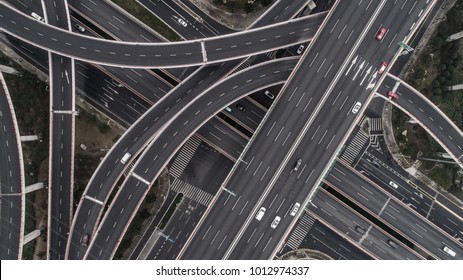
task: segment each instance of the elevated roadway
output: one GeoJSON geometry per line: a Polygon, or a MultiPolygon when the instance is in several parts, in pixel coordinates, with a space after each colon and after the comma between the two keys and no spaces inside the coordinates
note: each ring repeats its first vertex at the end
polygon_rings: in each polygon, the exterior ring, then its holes
{"type": "MultiPolygon", "coordinates": [[[[72,217],[74,182],[74,145],[75,123],[75,81],[74,60],[70,58],[50,53],[49,52],[50,102],[49,171],[48,186],[49,195],[48,208],[48,234],[47,251],[48,259],[64,259],[70,224],[72,217]]],[[[44,10],[45,18],[47,23],[65,30],[70,30],[71,26],[69,14],[67,7],[67,0],[54,3],[49,1],[45,2],[44,10]]]]}
{"type": "Polygon", "coordinates": [[[91,38],[59,29],[35,20],[31,16],[26,16],[2,1],[0,5],[0,16],[3,22],[0,30],[17,37],[27,42],[58,54],[93,63],[134,68],[170,68],[187,66],[202,65],[236,59],[304,42],[310,39],[310,30],[316,28],[324,17],[322,13],[264,27],[233,34],[198,40],[170,43],[154,43],[120,42],[91,38]]]}
{"type": "Polygon", "coordinates": [[[0,225],[0,260],[16,260],[22,258],[25,217],[25,181],[23,159],[19,130],[12,102],[10,98],[7,86],[2,73],[0,72],[0,153],[0,225]]]}
{"type": "Polygon", "coordinates": [[[382,97],[387,98],[387,91],[394,91],[400,98],[390,101],[399,108],[419,122],[426,131],[447,151],[461,168],[463,168],[463,132],[457,127],[453,121],[427,98],[405,82],[394,76],[388,75],[381,86],[378,90],[382,97]]]}
{"type": "Polygon", "coordinates": [[[282,219],[275,231],[269,227],[276,214],[282,218],[295,201],[304,202],[318,184],[355,120],[356,116],[352,111],[357,101],[363,104],[367,102],[381,76],[376,73],[382,61],[392,61],[395,54],[399,49],[396,44],[405,37],[420,18],[425,16],[427,4],[406,3],[402,6],[395,5],[392,1],[383,1],[374,7],[363,1],[348,2],[338,2],[338,6],[317,39],[312,42],[290,80],[285,86],[281,94],[286,102],[284,110],[277,104],[254,140],[256,144],[250,146],[242,158],[247,164],[235,165],[234,173],[224,185],[223,189],[229,190],[234,196],[224,191],[215,199],[215,203],[190,238],[189,243],[180,258],[187,259],[207,259],[226,258],[252,259],[271,258],[287,228],[292,224],[293,218],[282,219]],[[391,31],[382,42],[375,41],[375,35],[382,25],[388,26],[391,31]],[[254,215],[262,205],[272,214],[266,214],[260,222],[254,220],[254,215]],[[301,171],[291,175],[292,168],[298,157],[302,159],[301,171]],[[262,239],[255,247],[249,246],[248,243],[262,239]],[[231,211],[235,204],[237,210],[231,211]],[[237,223],[243,227],[237,228],[237,223]]]}
{"type": "Polygon", "coordinates": [[[244,96],[271,84],[284,81],[292,70],[297,60],[293,58],[273,61],[252,67],[233,75],[217,84],[199,97],[185,109],[183,113],[170,121],[169,125],[163,128],[141,156],[120,188],[113,202],[104,217],[86,254],[86,259],[107,259],[112,257],[125,231],[141,200],[162,169],[190,135],[215,114],[228,104],[244,96]],[[246,83],[249,78],[253,81],[246,83]],[[258,78],[262,75],[266,76],[262,78],[258,78]],[[203,104],[209,104],[206,108],[203,104]]]}

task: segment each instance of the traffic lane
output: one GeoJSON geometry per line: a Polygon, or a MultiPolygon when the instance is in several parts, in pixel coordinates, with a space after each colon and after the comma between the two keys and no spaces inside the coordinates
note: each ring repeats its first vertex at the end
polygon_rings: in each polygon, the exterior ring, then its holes
{"type": "Polygon", "coordinates": [[[265,26],[269,24],[276,23],[295,17],[310,1],[308,0],[296,0],[294,1],[277,1],[272,4],[267,10],[265,15],[256,20],[250,27],[255,28],[261,27],[265,26]]]}
{"type": "MultiPolygon", "coordinates": [[[[205,91],[207,87],[230,70],[223,65],[209,66],[201,68],[203,71],[199,70],[189,78],[184,81],[184,83],[174,89],[163,101],[154,106],[130,128],[110,150],[103,161],[94,173],[87,186],[84,195],[88,193],[93,193],[93,197],[101,197],[105,201],[125,168],[124,164],[118,164],[121,158],[127,151],[129,146],[134,149],[129,151],[134,157],[147,142],[148,142],[157,131],[171,116],[170,114],[176,110],[169,110],[171,105],[176,103],[180,108],[184,106],[196,96],[205,91]],[[159,122],[159,116],[166,116],[165,120],[159,122]],[[112,171],[111,176],[116,176],[113,178],[108,178],[108,171],[112,171]],[[178,104],[182,99],[184,103],[178,104]],[[152,125],[154,120],[156,125],[152,125]]],[[[85,220],[86,212],[80,212],[81,201],[74,216],[80,218],[74,218],[73,227],[82,227],[85,220]],[[78,221],[81,225],[75,225],[78,221]]],[[[71,230],[71,236],[70,243],[79,243],[79,240],[83,238],[83,234],[75,233],[71,230]]],[[[94,223],[87,225],[93,229],[96,225],[94,223]]],[[[99,213],[94,213],[94,215],[99,215],[99,213]]],[[[92,221],[97,221],[97,217],[92,221]]],[[[79,255],[83,258],[83,253],[79,255]]],[[[78,255],[75,252],[73,256],[78,255]]],[[[92,209],[97,211],[99,209],[92,209]]]]}
{"type": "MultiPolygon", "coordinates": [[[[213,34],[215,34],[213,36],[231,33],[235,31],[231,29],[217,21],[216,20],[205,13],[194,4],[190,1],[186,0],[180,0],[180,3],[181,2],[186,6],[194,13],[195,17],[193,17],[197,20],[201,23],[201,24],[199,28],[203,29],[205,28],[209,30],[213,34]],[[198,20],[196,18],[196,16],[199,16],[198,20]]],[[[175,3],[175,1],[170,0],[166,0],[166,2],[175,3]]]]}
{"type": "Polygon", "coordinates": [[[345,166],[337,161],[324,181],[329,184],[329,185],[338,189],[342,192],[349,196],[354,197],[363,204],[367,204],[369,208],[373,212],[378,214],[388,199],[388,196],[383,193],[375,188],[368,188],[367,185],[372,184],[365,180],[361,177],[353,174],[353,171],[350,170],[345,166]]]}
{"type": "Polygon", "coordinates": [[[398,240],[388,235],[374,226],[372,226],[368,231],[368,233],[365,237],[361,244],[363,247],[377,256],[382,260],[419,260],[424,258],[418,255],[412,251],[398,240]]]}
{"type": "Polygon", "coordinates": [[[229,116],[235,121],[251,132],[255,131],[262,120],[266,112],[265,112],[259,107],[246,98],[243,98],[229,105],[223,112],[224,114],[229,116]]]}
{"type": "Polygon", "coordinates": [[[430,224],[429,221],[425,221],[417,215],[395,201],[391,200],[380,216],[385,221],[402,232],[415,242],[426,249],[440,259],[455,259],[447,254],[441,249],[446,245],[453,249],[457,254],[457,256],[462,256],[463,248],[457,242],[435,226],[430,224]]]}
{"type": "MultiPolygon", "coordinates": [[[[3,4],[0,8],[0,14],[4,19],[3,31],[21,37],[24,41],[32,42],[56,53],[102,64],[122,66],[127,65],[134,68],[159,67],[168,68],[203,64],[204,60],[201,42],[195,41],[172,43],[127,43],[104,40],[97,40],[78,34],[62,31],[37,21],[3,4]]],[[[312,32],[303,32],[299,34],[295,31],[291,31],[289,36],[283,36],[286,40],[271,40],[264,44],[260,42],[256,44],[238,48],[235,52],[226,52],[229,56],[219,55],[220,60],[228,60],[246,56],[255,53],[260,53],[294,43],[308,40],[315,32],[322,20],[308,17],[285,24],[267,27],[267,32],[259,30],[253,30],[246,33],[240,32],[233,38],[237,42],[243,41],[252,42],[259,33],[281,33],[278,30],[299,30],[295,28],[308,23],[312,32]]],[[[220,40],[216,38],[205,40],[205,48],[209,49],[207,61],[211,62],[215,52],[221,47],[216,44],[220,40]],[[208,47],[209,44],[217,46],[212,48],[208,47]]],[[[228,49],[229,39],[222,38],[223,47],[228,49]]]]}
{"type": "MultiPolygon", "coordinates": [[[[329,130],[325,130],[325,132],[321,138],[318,144],[320,144],[320,143],[323,139],[323,138],[328,131],[329,130]]],[[[328,144],[327,149],[328,147],[331,142],[331,140],[328,144]]],[[[333,140],[335,136],[334,134],[333,137],[331,139],[333,140]]],[[[323,130],[324,129],[320,130],[323,131],[323,130]]],[[[336,131],[336,128],[335,129],[336,131]]]]}
{"type": "Polygon", "coordinates": [[[463,209],[450,200],[446,197],[440,194],[439,193],[436,197],[437,202],[438,201],[448,209],[452,212],[453,212],[455,216],[462,217],[463,217],[463,209]]]}
{"type": "Polygon", "coordinates": [[[53,91],[52,110],[60,110],[69,111],[69,112],[73,110],[73,88],[74,80],[72,76],[73,73],[72,68],[72,60],[69,58],[51,54],[51,63],[52,67],[53,83],[50,87],[50,90],[53,91]]]}
{"type": "Polygon", "coordinates": [[[149,29],[146,28],[133,20],[118,8],[114,8],[114,6],[108,2],[97,0],[88,1],[78,0],[70,0],[68,3],[70,8],[100,26],[104,29],[125,41],[144,42],[161,42],[161,39],[149,29]]]}
{"type": "Polygon", "coordinates": [[[273,30],[262,30],[262,28],[254,29],[238,33],[244,35],[232,38],[230,34],[218,37],[213,37],[208,39],[205,45],[207,52],[207,59],[210,61],[222,61],[227,60],[227,57],[242,57],[240,49],[248,49],[247,55],[257,54],[274,49],[269,45],[278,45],[278,48],[290,46],[299,43],[305,42],[316,33],[318,28],[325,18],[326,13],[296,19],[282,24],[276,24],[281,27],[273,30]]]}
{"type": "Polygon", "coordinates": [[[60,28],[67,30],[69,30],[68,13],[68,7],[66,6],[64,1],[54,1],[52,6],[51,2],[44,2],[44,8],[47,12],[47,23],[60,28]]]}
{"type": "Polygon", "coordinates": [[[365,232],[370,228],[370,223],[362,218],[349,207],[320,188],[307,209],[344,234],[349,238],[355,242],[359,242],[363,235],[360,231],[361,229],[365,232]]]}
{"type": "Polygon", "coordinates": [[[0,153],[0,177],[2,200],[0,203],[1,211],[1,224],[0,237],[2,249],[0,255],[3,260],[12,259],[17,259],[21,251],[20,244],[21,232],[23,223],[22,218],[21,180],[22,176],[20,166],[20,154],[18,142],[16,138],[15,128],[13,116],[7,98],[5,88],[7,86],[2,83],[0,86],[0,146],[2,153],[0,153]]]}
{"type": "Polygon", "coordinates": [[[50,182],[48,183],[50,199],[49,226],[49,233],[48,240],[51,250],[49,256],[50,259],[64,259],[66,250],[67,239],[69,231],[73,201],[72,200],[73,182],[72,173],[73,162],[72,151],[73,136],[72,127],[72,115],[53,114],[53,130],[52,134],[53,142],[51,158],[50,182]]]}
{"type": "MultiPolygon", "coordinates": [[[[399,105],[409,112],[425,125],[425,128],[428,128],[444,145],[448,149],[452,152],[455,157],[460,158],[463,154],[463,139],[462,132],[449,122],[449,119],[443,117],[444,113],[432,106],[425,100],[421,98],[408,88],[401,84],[397,90],[397,94],[400,94],[397,100],[399,105]],[[409,98],[400,98],[400,96],[409,96],[409,98]]],[[[462,164],[460,159],[459,165],[462,164]]]]}
{"type": "MultiPolygon", "coordinates": [[[[334,31],[338,22],[337,20],[336,22],[337,16],[333,15],[332,18],[334,18],[331,22],[331,19],[325,28],[326,29],[331,29],[330,33],[334,31]]],[[[306,67],[310,68],[315,61],[319,54],[320,53],[315,53],[317,54],[311,56],[309,52],[308,56],[304,58],[308,61],[312,61],[312,63],[311,64],[306,66],[306,67]]],[[[342,36],[343,30],[340,28],[336,30],[335,34],[339,34],[337,38],[343,37],[342,41],[343,40],[346,44],[348,42],[347,37],[350,35],[344,35],[345,37],[342,36]]],[[[260,141],[259,144],[259,148],[265,149],[267,152],[269,144],[262,142],[264,141],[260,141]]],[[[287,121],[285,117],[281,118],[281,115],[286,114],[288,114],[286,109],[286,112],[282,112],[282,114],[278,114],[275,112],[274,114],[278,115],[284,122],[286,120],[285,124],[286,123],[294,123],[293,121],[291,122],[287,121]]],[[[308,79],[302,79],[301,82],[302,82],[301,86],[303,89],[308,87],[308,79]]],[[[207,258],[210,256],[204,256],[205,252],[201,251],[201,253],[200,254],[198,248],[195,248],[195,252],[192,253],[207,258]]],[[[318,72],[325,62],[326,58],[322,61],[321,60],[317,61],[318,69],[319,70],[313,70],[318,72]]],[[[339,43],[337,46],[338,50],[339,48],[339,53],[346,52],[345,46],[339,46],[339,43]]],[[[249,194],[251,195],[253,200],[257,200],[259,195],[260,194],[254,193],[256,194],[249,194]]],[[[305,108],[308,108],[307,107],[311,101],[310,97],[306,97],[306,101],[305,99],[306,104],[305,108]],[[307,99],[309,99],[309,101],[307,104],[307,99]]],[[[320,35],[320,40],[322,40],[322,37],[332,38],[329,34],[325,34],[321,33],[324,35],[320,35]]],[[[189,252],[185,252],[185,258],[196,258],[193,256],[191,256],[189,252]]],[[[304,76],[310,75],[311,74],[306,72],[300,69],[296,74],[299,73],[304,72],[304,76]]],[[[329,69],[324,71],[321,73],[325,73],[325,78],[329,70],[334,64],[333,64],[328,68],[328,64],[327,66],[325,66],[329,69]]],[[[297,90],[297,86],[292,89],[287,89],[288,91],[286,92],[292,92],[294,95],[294,91],[297,90]]],[[[262,170],[258,176],[259,178],[264,172],[264,170],[269,170],[264,167],[263,166],[262,170]]],[[[255,160],[256,164],[260,163],[258,167],[257,169],[260,167],[260,164],[265,161],[255,160]]],[[[327,48],[321,48],[322,52],[324,51],[328,52],[327,48]]],[[[272,157],[271,161],[275,161],[280,162],[273,157],[272,157]]],[[[266,121],[270,124],[269,125],[273,123],[270,119],[266,121]]],[[[356,8],[351,5],[349,8],[352,10],[356,8]]],[[[277,127],[276,131],[280,131],[284,128],[283,127],[279,129],[277,127]]],[[[287,101],[290,101],[293,95],[291,94],[289,96],[289,100],[287,101]]],[[[276,106],[274,111],[277,111],[279,107],[280,106],[276,106]]],[[[299,104],[299,102],[295,101],[292,102],[296,102],[296,108],[299,104]]],[[[320,77],[322,76],[316,76],[316,78],[320,79],[324,79],[320,77]]],[[[268,133],[274,128],[272,126],[267,134],[268,137],[268,133]]],[[[315,81],[310,81],[314,84],[318,85],[315,81]]],[[[299,101],[301,100],[305,93],[305,91],[300,99],[299,97],[299,101]]],[[[239,193],[242,191],[231,189],[239,193]]],[[[365,21],[369,18],[363,18],[364,22],[365,21]]],[[[255,170],[253,175],[255,178],[255,173],[257,170],[255,170]]],[[[242,186],[244,184],[235,184],[239,186],[241,185],[242,186]]],[[[272,139],[274,139],[275,134],[273,134],[272,139]]],[[[250,159],[245,159],[248,163],[250,159]]],[[[327,56],[322,55],[321,58],[325,57],[327,56]]],[[[266,139],[265,142],[271,142],[266,139]]],[[[298,98],[297,97],[293,100],[297,100],[298,98]]],[[[344,17],[343,22],[346,20],[344,17]]],[[[334,51],[333,49],[329,50],[330,51],[334,51]]],[[[280,100],[281,103],[284,100],[280,100]]],[[[303,109],[303,112],[305,112],[305,109],[303,109]]],[[[296,130],[300,132],[300,129],[296,130]]],[[[233,185],[231,182],[229,185],[233,185]]],[[[337,8],[339,9],[338,11],[342,9],[337,8]]],[[[331,39],[334,40],[338,40],[336,39],[331,39]]],[[[287,132],[284,133],[287,135],[287,132]]],[[[210,216],[209,214],[208,219],[210,216]]],[[[358,21],[355,22],[358,23],[358,21]]],[[[359,33],[359,31],[356,32],[359,33]]],[[[358,34],[355,35],[358,36],[358,34]]],[[[291,139],[290,142],[292,141],[291,139]]],[[[266,153],[269,154],[271,153],[266,153]]],[[[239,177],[242,178],[244,177],[239,177]]]]}
{"type": "MultiPolygon", "coordinates": [[[[2,197],[2,202],[0,203],[2,220],[1,222],[0,235],[0,245],[2,249],[0,252],[0,256],[2,260],[18,260],[21,250],[20,246],[21,232],[21,207],[22,203],[20,194],[15,196],[6,196],[2,197]]],[[[2,186],[7,182],[2,179],[2,186]]]]}
{"type": "Polygon", "coordinates": [[[36,44],[48,50],[58,54],[72,57],[90,62],[116,66],[125,65],[135,68],[150,66],[149,68],[155,67],[172,66],[176,65],[175,60],[180,59],[178,66],[187,66],[193,64],[202,64],[203,61],[200,42],[180,42],[176,44],[157,43],[130,43],[97,39],[79,34],[61,30],[35,20],[31,16],[27,16],[3,4],[0,7],[0,15],[3,19],[2,31],[11,34],[22,39],[27,42],[36,44]]]}
{"type": "Polygon", "coordinates": [[[363,160],[360,160],[358,167],[365,171],[361,173],[368,178],[378,186],[382,188],[382,189],[403,202],[413,208],[424,217],[426,217],[432,202],[430,198],[419,192],[408,184],[404,179],[397,175],[393,169],[389,167],[378,168],[372,164],[363,160]]]}
{"type": "MultiPolygon", "coordinates": [[[[288,67],[283,73],[279,73],[267,76],[267,79],[259,80],[259,83],[247,83],[237,90],[231,89],[231,93],[218,100],[214,106],[207,106],[204,111],[198,110],[198,106],[194,104],[186,108],[187,113],[180,117],[174,120],[172,124],[166,128],[162,135],[152,142],[153,143],[138,162],[132,171],[133,172],[143,177],[143,179],[149,182],[153,181],[161,169],[170,159],[170,158],[181,145],[186,137],[192,133],[194,129],[211,117],[218,110],[215,108],[224,106],[232,100],[236,98],[236,95],[251,92],[253,88],[260,86],[260,83],[265,84],[274,79],[282,79],[288,75],[294,65],[295,61],[291,59],[282,63],[288,67]],[[201,118],[190,118],[200,113],[201,118]],[[154,145],[155,142],[158,146],[154,145]]],[[[232,79],[226,81],[221,89],[214,94],[205,95],[196,100],[196,104],[208,104],[208,100],[212,99],[216,99],[216,95],[223,91],[223,89],[232,88],[236,81],[232,79]]],[[[121,211],[117,202],[114,202],[105,216],[112,216],[117,212],[121,211]]],[[[133,211],[137,206],[138,200],[134,199],[130,204],[122,204],[133,211]]],[[[108,231],[113,235],[120,235],[124,229],[118,226],[118,230],[112,229],[108,231]]],[[[132,176],[122,185],[121,189],[126,189],[133,179],[132,176]]],[[[272,67],[266,67],[265,71],[273,71],[274,67],[278,67],[280,70],[281,65],[269,64],[274,66],[272,67]]],[[[106,223],[101,223],[98,232],[102,232],[102,228],[111,227],[106,223]]],[[[119,238],[112,238],[111,246],[116,246],[119,238]]],[[[139,192],[135,198],[140,199],[143,194],[139,192]]],[[[93,256],[106,256],[96,252],[93,256]]],[[[118,220],[124,222],[120,216],[118,220]]],[[[129,195],[124,193],[124,198],[129,195]]],[[[130,219],[129,215],[124,218],[130,219]]]]}
{"type": "Polygon", "coordinates": [[[77,210],[81,214],[77,215],[74,215],[71,230],[72,235],[69,236],[67,245],[67,254],[66,259],[74,260],[78,260],[83,258],[88,248],[88,247],[83,245],[82,242],[84,236],[89,235],[89,240],[91,240],[94,235],[94,230],[92,226],[99,221],[99,215],[102,210],[102,204],[98,201],[91,197],[84,197],[84,194],[77,210]]]}
{"type": "Polygon", "coordinates": [[[207,28],[199,22],[191,15],[187,12],[179,5],[175,1],[147,0],[141,0],[140,3],[148,9],[152,13],[162,20],[168,26],[177,33],[188,40],[192,39],[205,38],[219,35],[216,33],[212,32],[212,30],[207,28]]]}
{"type": "Polygon", "coordinates": [[[108,210],[110,212],[117,209],[118,215],[105,215],[101,222],[101,225],[107,225],[99,228],[93,240],[89,245],[84,258],[88,260],[101,259],[110,260],[118,247],[114,244],[118,244],[123,236],[118,234],[114,234],[111,232],[124,230],[125,231],[130,224],[128,222],[134,213],[131,211],[127,211],[134,200],[136,204],[137,209],[142,201],[141,199],[149,190],[149,185],[139,180],[132,175],[126,178],[126,183],[132,187],[130,188],[120,188],[113,201],[113,203],[108,210]]]}
{"type": "Polygon", "coordinates": [[[433,223],[443,230],[447,232],[448,234],[463,243],[463,222],[461,217],[450,214],[451,213],[439,203],[433,203],[432,207],[427,218],[433,223]]]}
{"type": "Polygon", "coordinates": [[[163,230],[163,234],[166,236],[164,240],[160,237],[149,253],[146,259],[150,260],[154,259],[165,260],[175,260],[179,251],[180,251],[187,239],[204,212],[206,207],[193,200],[184,196],[182,200],[179,204],[176,210],[163,230]]]}
{"type": "Polygon", "coordinates": [[[328,255],[332,258],[338,260],[369,260],[373,258],[358,247],[334,231],[326,225],[324,221],[316,220],[300,246],[302,248],[307,248],[319,251],[328,255]]]}
{"type": "Polygon", "coordinates": [[[240,134],[235,130],[228,125],[223,123],[221,120],[214,117],[214,118],[204,124],[197,132],[204,141],[229,158],[233,160],[237,160],[246,145],[246,144],[249,139],[240,134]]]}
{"type": "MultiPolygon", "coordinates": [[[[463,154],[463,148],[459,143],[463,142],[461,132],[455,129],[453,125],[450,124],[446,118],[442,117],[441,113],[434,108],[426,101],[416,94],[409,88],[401,84],[400,84],[396,91],[399,97],[399,98],[394,101],[408,113],[418,120],[437,137],[454,156],[459,157],[463,154]]],[[[386,95],[388,91],[393,89],[397,81],[391,77],[387,77],[379,92],[386,95]]]]}

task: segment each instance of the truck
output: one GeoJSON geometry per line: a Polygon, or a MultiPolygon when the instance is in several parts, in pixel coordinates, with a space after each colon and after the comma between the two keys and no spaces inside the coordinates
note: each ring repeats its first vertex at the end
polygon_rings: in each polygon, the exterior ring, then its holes
{"type": "Polygon", "coordinates": [[[450,248],[446,246],[445,246],[441,249],[444,249],[442,250],[451,256],[454,257],[456,256],[456,252],[454,251],[450,248]]]}
{"type": "Polygon", "coordinates": [[[131,156],[131,155],[130,153],[126,153],[122,158],[120,162],[123,164],[125,164],[127,161],[131,156]]]}

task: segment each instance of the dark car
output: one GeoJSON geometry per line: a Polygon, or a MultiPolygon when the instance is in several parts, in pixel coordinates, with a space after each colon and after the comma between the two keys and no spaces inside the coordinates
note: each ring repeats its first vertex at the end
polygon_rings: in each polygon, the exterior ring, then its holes
{"type": "Polygon", "coordinates": [[[238,108],[239,110],[244,112],[245,110],[244,106],[240,105],[242,104],[237,103],[236,106],[237,110],[238,108]]]}

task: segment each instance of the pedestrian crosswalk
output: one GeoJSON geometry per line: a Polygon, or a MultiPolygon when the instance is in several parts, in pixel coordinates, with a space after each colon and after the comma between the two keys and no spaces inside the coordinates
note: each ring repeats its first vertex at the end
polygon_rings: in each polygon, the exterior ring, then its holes
{"type": "Polygon", "coordinates": [[[356,133],[354,137],[350,142],[347,147],[343,152],[340,158],[346,162],[350,164],[353,164],[356,159],[359,155],[362,150],[366,148],[365,145],[369,144],[369,136],[364,132],[360,129],[356,133]]]}
{"type": "Polygon", "coordinates": [[[170,189],[178,193],[182,193],[184,196],[189,198],[205,206],[209,206],[208,205],[211,201],[213,197],[214,196],[194,186],[176,178],[172,184],[170,189]]]}
{"type": "Polygon", "coordinates": [[[286,244],[289,247],[293,250],[298,249],[307,234],[314,223],[316,219],[306,212],[304,212],[304,213],[295,229],[290,236],[286,244]]]}
{"type": "Polygon", "coordinates": [[[196,135],[193,135],[183,146],[177,156],[169,170],[169,174],[173,176],[178,178],[182,174],[186,167],[189,162],[200,145],[201,141],[196,135]]]}
{"type": "Polygon", "coordinates": [[[371,125],[370,130],[370,135],[374,135],[383,134],[382,119],[380,118],[371,118],[370,121],[371,125]]]}
{"type": "Polygon", "coordinates": [[[243,70],[249,67],[254,60],[255,58],[255,56],[252,56],[248,58],[237,67],[231,74],[233,74],[243,70]]]}

